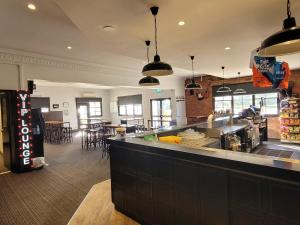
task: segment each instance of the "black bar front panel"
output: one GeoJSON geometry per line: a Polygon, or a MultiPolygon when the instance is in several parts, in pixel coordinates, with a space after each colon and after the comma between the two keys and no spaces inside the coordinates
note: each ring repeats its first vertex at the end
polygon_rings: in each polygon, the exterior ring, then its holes
{"type": "Polygon", "coordinates": [[[142,224],[153,225],[250,225],[300,225],[300,188],[299,184],[250,173],[240,170],[234,170],[227,168],[226,164],[214,165],[207,161],[194,160],[171,156],[158,151],[152,151],[150,147],[138,145],[116,142],[112,141],[111,149],[111,167],[112,199],[116,209],[131,217],[142,224]]]}

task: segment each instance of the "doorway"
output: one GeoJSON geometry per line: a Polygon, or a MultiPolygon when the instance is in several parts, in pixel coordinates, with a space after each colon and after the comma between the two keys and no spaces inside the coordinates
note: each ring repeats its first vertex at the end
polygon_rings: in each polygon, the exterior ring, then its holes
{"type": "Polygon", "coordinates": [[[171,98],[164,98],[160,99],[151,99],[151,126],[155,128],[161,127],[165,127],[170,126],[170,124],[172,120],[171,98]]]}
{"type": "Polygon", "coordinates": [[[78,117],[78,125],[79,129],[83,129],[88,127],[89,124],[98,122],[101,120],[102,114],[102,98],[76,98],[76,105],[78,117]]]}
{"type": "Polygon", "coordinates": [[[10,159],[10,142],[8,124],[8,119],[7,106],[6,101],[7,101],[5,92],[0,92],[0,173],[1,173],[9,171],[8,167],[9,163],[6,162],[10,159]]]}

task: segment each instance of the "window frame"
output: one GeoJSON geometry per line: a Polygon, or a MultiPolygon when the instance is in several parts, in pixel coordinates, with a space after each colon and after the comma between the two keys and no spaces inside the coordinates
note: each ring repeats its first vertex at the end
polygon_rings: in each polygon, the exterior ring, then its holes
{"type": "MultiPolygon", "coordinates": [[[[277,95],[277,113],[275,114],[264,114],[264,116],[269,117],[275,117],[279,116],[280,112],[280,104],[279,95],[278,93],[274,92],[272,93],[265,93],[253,94],[253,104],[257,107],[255,104],[255,102],[257,98],[255,98],[255,95],[271,94],[275,94],[276,93],[277,95]]],[[[276,99],[274,98],[265,98],[268,99],[276,99]]]]}
{"type": "MultiPolygon", "coordinates": [[[[89,114],[88,112],[89,117],[93,118],[94,117],[101,117],[103,116],[102,107],[102,101],[89,101],[88,104],[88,108],[89,114]],[[99,108],[100,110],[100,114],[98,115],[95,113],[95,115],[91,115],[91,108],[93,109],[97,109],[99,108]],[[91,107],[91,103],[100,103],[100,107],[95,107],[91,107]]],[[[98,110],[94,111],[96,112],[98,110]]]]}
{"type": "Polygon", "coordinates": [[[47,113],[51,111],[50,102],[50,97],[41,97],[31,96],[31,102],[34,101],[45,100],[47,103],[47,105],[40,106],[41,110],[43,109],[44,112],[41,113],[47,113]],[[45,112],[46,107],[48,110],[48,112],[45,112]]]}
{"type": "Polygon", "coordinates": [[[118,115],[121,116],[130,116],[134,117],[139,116],[143,116],[143,105],[142,103],[138,104],[124,104],[120,105],[118,102],[118,115]],[[133,106],[133,114],[131,114],[129,115],[127,111],[127,106],[128,106],[131,105],[133,106]],[[137,105],[141,106],[141,114],[136,114],[135,110],[135,106],[137,106],[137,105]],[[125,114],[121,114],[120,109],[121,106],[125,106],[125,114]]]}
{"type": "Polygon", "coordinates": [[[76,111],[78,127],[79,129],[81,126],[81,122],[80,115],[79,111],[78,111],[81,105],[86,105],[87,107],[87,117],[90,118],[96,118],[103,117],[103,102],[101,97],[91,98],[80,97],[76,97],[75,99],[76,107],[76,111]],[[97,115],[93,116],[90,115],[90,102],[100,102],[100,105],[101,115],[97,115]]]}
{"type": "Polygon", "coordinates": [[[216,107],[215,108],[216,104],[215,106],[216,102],[216,98],[218,98],[223,97],[221,98],[227,97],[231,97],[231,100],[223,100],[225,99],[221,100],[217,100],[217,101],[222,102],[226,101],[227,102],[231,102],[230,106],[231,104],[231,109],[230,109],[232,113],[233,111],[233,96],[231,95],[227,95],[225,96],[217,96],[213,97],[213,107],[214,111],[216,107]]]}
{"type": "MultiPolygon", "coordinates": [[[[245,94],[241,95],[233,95],[232,102],[233,100],[233,111],[232,111],[234,115],[238,115],[242,112],[240,112],[237,114],[235,114],[235,109],[234,105],[235,107],[237,100],[236,102],[235,97],[237,97],[242,96],[244,99],[244,96],[248,96],[250,97],[251,95],[251,104],[247,107],[250,107],[250,105],[254,105],[254,102],[255,104],[253,97],[254,99],[254,95],[252,94],[245,94]]],[[[244,102],[242,102],[242,110],[245,109],[244,106],[244,102]]],[[[244,101],[244,100],[245,99],[241,100],[244,101]]]]}
{"type": "MultiPolygon", "coordinates": [[[[257,98],[254,96],[258,95],[275,94],[277,94],[277,113],[275,114],[264,114],[265,117],[275,117],[279,116],[280,110],[280,104],[279,97],[277,92],[268,92],[266,93],[246,94],[243,95],[252,95],[252,105],[256,106],[256,107],[261,108],[255,105],[255,102],[257,98]]],[[[214,96],[213,99],[213,109],[216,110],[216,103],[216,98],[221,97],[226,97],[231,96],[231,110],[231,111],[234,115],[234,104],[235,106],[234,97],[237,96],[244,96],[242,95],[238,95],[230,94],[232,95],[220,96],[214,96]]],[[[218,101],[230,101],[230,100],[217,100],[218,101]]],[[[268,99],[276,99],[274,98],[265,98],[268,99]]]]}

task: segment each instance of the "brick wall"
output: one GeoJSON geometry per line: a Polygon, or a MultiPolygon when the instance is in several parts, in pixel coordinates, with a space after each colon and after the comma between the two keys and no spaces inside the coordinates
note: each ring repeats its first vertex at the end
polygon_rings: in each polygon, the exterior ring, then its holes
{"type": "MultiPolygon", "coordinates": [[[[223,80],[220,78],[212,76],[204,76],[201,83],[204,89],[206,89],[208,96],[204,99],[199,101],[195,95],[191,96],[188,91],[185,92],[186,102],[186,112],[188,123],[195,122],[194,117],[207,116],[212,112],[213,108],[212,87],[217,86],[222,84],[223,80]]],[[[290,80],[293,85],[293,93],[300,97],[300,69],[296,70],[293,70],[290,80]]],[[[246,76],[239,79],[235,78],[227,79],[225,81],[226,84],[233,84],[251,82],[252,80],[252,76],[246,76]]],[[[279,118],[274,118],[269,120],[269,125],[270,129],[275,128],[278,130],[279,122],[279,118]]],[[[270,132],[270,138],[279,138],[279,132],[270,132]]],[[[200,82],[200,76],[194,79],[198,82],[200,82]]],[[[191,79],[186,79],[185,84],[189,83],[191,79]]]]}
{"type": "MultiPolygon", "coordinates": [[[[195,78],[196,82],[197,82],[201,83],[203,87],[205,91],[207,91],[206,97],[202,100],[198,100],[196,95],[190,95],[189,91],[185,91],[186,103],[186,113],[188,120],[188,122],[192,120],[189,118],[191,118],[199,116],[207,116],[212,112],[213,108],[212,86],[216,86],[220,85],[224,82],[221,78],[212,76],[204,76],[202,80],[202,83],[200,77],[195,78]]],[[[251,82],[251,76],[246,76],[248,77],[243,77],[239,79],[234,78],[232,79],[227,79],[226,78],[225,83],[230,84],[242,83],[251,82]]],[[[190,79],[186,79],[185,84],[190,83],[190,79]]]]}
{"type": "MultiPolygon", "coordinates": [[[[208,93],[208,96],[204,99],[199,101],[195,95],[191,96],[188,91],[185,92],[186,102],[186,114],[189,119],[189,117],[204,116],[208,116],[211,112],[213,109],[212,86],[222,85],[222,79],[217,77],[211,76],[204,76],[202,81],[201,83],[203,87],[203,88],[207,89],[208,93]]],[[[294,84],[293,93],[298,94],[300,97],[300,69],[292,71],[292,75],[290,81],[294,84]]],[[[241,77],[240,79],[234,78],[224,80],[226,84],[233,84],[251,82],[252,80],[252,76],[244,76],[246,77],[241,77]]],[[[195,80],[200,83],[200,77],[196,77],[195,80]]],[[[186,79],[185,84],[189,83],[191,79],[186,79]]]]}

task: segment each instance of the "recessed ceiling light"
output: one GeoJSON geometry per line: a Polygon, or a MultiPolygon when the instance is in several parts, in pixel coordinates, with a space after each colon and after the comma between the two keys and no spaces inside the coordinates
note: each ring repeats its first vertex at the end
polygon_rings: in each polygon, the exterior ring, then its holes
{"type": "Polygon", "coordinates": [[[36,10],[36,6],[32,3],[28,3],[27,8],[31,10],[36,10]]]}
{"type": "Polygon", "coordinates": [[[72,46],[67,46],[66,48],[69,50],[73,49],[72,48],[72,46]]]}
{"type": "Polygon", "coordinates": [[[115,30],[116,28],[114,26],[110,25],[105,25],[107,26],[103,26],[103,30],[106,31],[110,32],[115,30]]]}
{"type": "Polygon", "coordinates": [[[184,21],[180,21],[179,20],[178,25],[181,26],[185,25],[185,22],[184,21]]]}
{"type": "Polygon", "coordinates": [[[230,50],[232,48],[230,47],[225,47],[225,50],[230,50]]]}

